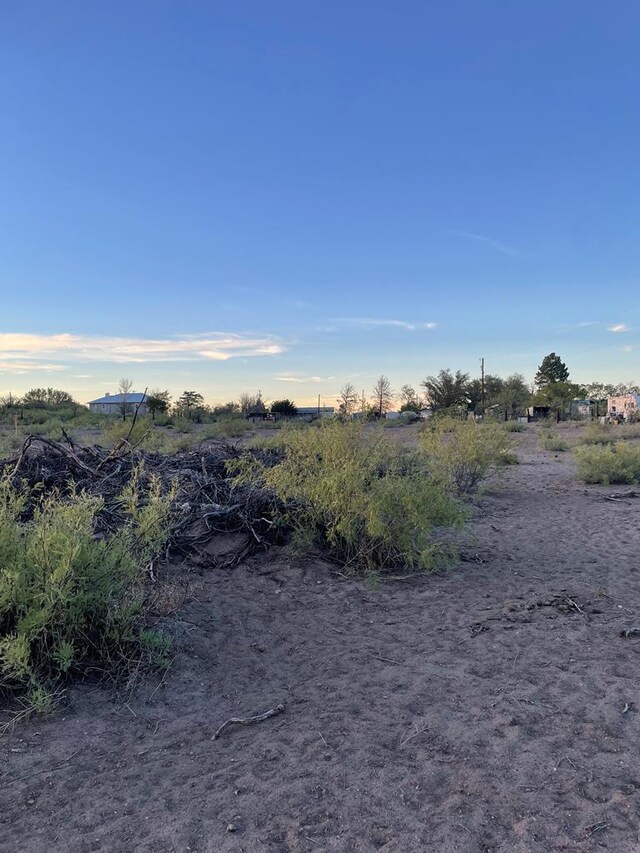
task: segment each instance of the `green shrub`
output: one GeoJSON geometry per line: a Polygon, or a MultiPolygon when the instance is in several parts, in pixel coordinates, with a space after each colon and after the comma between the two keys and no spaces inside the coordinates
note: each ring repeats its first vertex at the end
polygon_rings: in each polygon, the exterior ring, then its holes
{"type": "Polygon", "coordinates": [[[183,417],[173,417],[170,426],[177,432],[188,434],[192,433],[196,430],[196,425],[194,421],[183,417]]]}
{"type": "Polygon", "coordinates": [[[0,430],[0,458],[13,455],[18,450],[22,447],[25,437],[21,429],[9,428],[4,430],[0,430]]]}
{"type": "Polygon", "coordinates": [[[229,417],[221,418],[215,422],[208,425],[205,429],[203,435],[208,438],[227,438],[240,437],[252,429],[251,424],[242,417],[235,417],[231,416],[229,417]]]}
{"type": "Polygon", "coordinates": [[[148,489],[141,488],[139,472],[135,472],[120,501],[128,521],[110,537],[97,538],[94,525],[103,500],[74,490],[67,499],[54,491],[42,500],[36,491],[16,490],[6,476],[0,480],[0,693],[25,693],[32,707],[42,707],[46,696],[72,675],[91,673],[126,674],[146,664],[161,664],[166,656],[167,639],[145,629],[145,595],[142,581],[148,564],[165,543],[175,491],[163,496],[158,479],[151,478],[148,489]],[[25,512],[36,500],[36,508],[28,518],[25,512]]]}
{"type": "Polygon", "coordinates": [[[478,424],[472,420],[464,420],[453,417],[431,418],[421,435],[421,446],[426,455],[431,472],[439,480],[455,490],[460,495],[468,495],[476,492],[482,480],[486,478],[509,457],[505,456],[510,450],[511,444],[509,436],[501,426],[494,423],[478,424]]]}
{"type": "Polygon", "coordinates": [[[553,430],[544,430],[540,432],[539,439],[541,447],[546,450],[559,452],[566,451],[569,446],[568,442],[555,431],[553,430]]]}
{"type": "Polygon", "coordinates": [[[355,569],[376,570],[399,564],[426,568],[434,565],[438,552],[431,535],[435,526],[456,524],[462,519],[461,509],[427,472],[421,454],[396,448],[387,441],[380,429],[369,433],[361,424],[322,421],[307,429],[284,429],[261,443],[263,462],[254,454],[248,455],[235,466],[239,482],[245,482],[258,475],[286,505],[280,521],[294,530],[294,541],[307,547],[318,544],[334,558],[355,569]]]}
{"type": "Polygon", "coordinates": [[[507,432],[512,433],[522,433],[527,431],[527,425],[516,420],[510,420],[503,423],[503,427],[507,432]]]}
{"type": "Polygon", "coordinates": [[[585,427],[580,439],[580,443],[589,445],[606,444],[612,444],[619,441],[633,440],[640,438],[640,425],[636,424],[612,425],[605,425],[594,422],[585,427]]]}
{"type": "Polygon", "coordinates": [[[576,448],[577,469],[579,478],[588,483],[599,483],[604,484],[623,483],[628,484],[640,482],[640,447],[619,442],[613,445],[605,446],[585,446],[576,448]]]}
{"type": "Polygon", "coordinates": [[[592,422],[585,427],[580,439],[580,443],[589,445],[606,444],[610,444],[615,442],[617,438],[616,434],[620,429],[620,427],[614,427],[610,425],[603,425],[596,422],[592,422]]]}
{"type": "Polygon", "coordinates": [[[154,428],[153,422],[149,416],[138,417],[132,429],[132,419],[124,420],[112,418],[105,426],[103,430],[103,436],[107,446],[113,447],[126,438],[131,445],[137,445],[144,442],[144,439],[154,428]]]}

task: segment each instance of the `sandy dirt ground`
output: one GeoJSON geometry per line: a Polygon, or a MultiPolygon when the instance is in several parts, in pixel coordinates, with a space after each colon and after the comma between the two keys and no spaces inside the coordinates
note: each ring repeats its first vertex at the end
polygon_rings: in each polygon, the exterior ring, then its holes
{"type": "Polygon", "coordinates": [[[85,686],[70,690],[67,705],[52,718],[21,725],[0,741],[0,850],[5,851],[153,851],[314,853],[318,851],[465,851],[640,851],[640,637],[620,636],[623,630],[640,625],[640,498],[628,497],[629,487],[584,486],[575,479],[571,455],[539,451],[534,427],[516,437],[521,461],[486,491],[459,540],[461,562],[444,573],[370,585],[338,576],[335,568],[315,558],[292,563],[282,552],[258,556],[230,573],[204,567],[189,574],[191,599],[166,621],[176,635],[179,653],[164,683],[147,684],[125,704],[103,687],[85,686]],[[286,712],[256,725],[229,727],[216,742],[211,736],[226,718],[256,714],[282,702],[286,712]]]}

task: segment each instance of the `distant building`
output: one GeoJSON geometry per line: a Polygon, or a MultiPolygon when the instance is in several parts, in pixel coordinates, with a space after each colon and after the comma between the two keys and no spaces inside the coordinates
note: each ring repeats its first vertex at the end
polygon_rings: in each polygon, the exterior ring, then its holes
{"type": "Polygon", "coordinates": [[[638,419],[640,411],[640,394],[629,394],[608,397],[607,406],[607,416],[610,418],[622,418],[626,421],[638,419]]]}
{"type": "Polygon", "coordinates": [[[589,419],[597,416],[598,410],[598,401],[594,399],[586,399],[582,400],[576,399],[576,400],[571,401],[570,407],[571,405],[570,415],[572,419],[589,419]]]}
{"type": "Polygon", "coordinates": [[[529,422],[548,419],[551,417],[551,406],[545,406],[532,406],[527,408],[527,418],[529,422]]]}
{"type": "Polygon", "coordinates": [[[131,392],[126,394],[111,394],[107,393],[105,396],[89,402],[89,407],[90,411],[113,416],[122,416],[123,412],[123,405],[126,405],[127,412],[132,412],[138,408],[139,414],[146,414],[148,410],[145,393],[140,393],[131,392]]]}
{"type": "Polygon", "coordinates": [[[309,419],[326,417],[330,417],[334,415],[335,411],[334,407],[325,406],[323,407],[314,406],[312,407],[298,407],[297,413],[297,417],[309,419]]]}

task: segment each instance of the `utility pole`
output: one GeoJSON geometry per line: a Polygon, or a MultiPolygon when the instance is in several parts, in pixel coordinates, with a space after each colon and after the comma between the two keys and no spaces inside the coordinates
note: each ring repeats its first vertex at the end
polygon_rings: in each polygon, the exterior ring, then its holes
{"type": "Polygon", "coordinates": [[[483,356],[481,359],[481,408],[482,414],[484,417],[485,409],[485,368],[484,370],[485,360],[483,356]]]}
{"type": "Polygon", "coordinates": [[[318,416],[319,418],[320,416],[320,394],[318,394],[317,412],[318,416]]]}

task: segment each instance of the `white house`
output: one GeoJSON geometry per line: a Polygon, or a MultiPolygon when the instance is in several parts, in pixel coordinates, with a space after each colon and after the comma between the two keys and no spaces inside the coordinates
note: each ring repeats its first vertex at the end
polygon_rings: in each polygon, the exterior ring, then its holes
{"type": "Polygon", "coordinates": [[[148,410],[145,393],[130,392],[126,394],[112,394],[108,393],[104,396],[95,400],[89,402],[89,407],[90,411],[115,416],[122,416],[123,412],[123,405],[126,405],[127,412],[131,412],[138,409],[139,414],[146,414],[148,410]]]}

